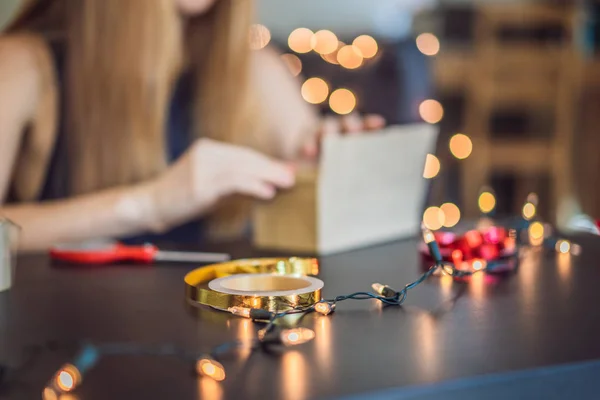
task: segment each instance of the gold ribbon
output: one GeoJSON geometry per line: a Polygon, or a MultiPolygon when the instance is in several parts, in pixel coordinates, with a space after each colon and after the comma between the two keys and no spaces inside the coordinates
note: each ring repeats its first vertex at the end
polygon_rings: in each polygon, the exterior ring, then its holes
{"type": "Polygon", "coordinates": [[[214,279],[236,274],[245,274],[268,273],[293,276],[317,275],[319,271],[318,261],[313,258],[294,258],[265,258],[237,260],[218,264],[211,265],[196,269],[188,273],[184,279],[186,287],[186,299],[190,304],[195,305],[209,306],[221,310],[226,310],[230,307],[238,307],[262,309],[273,312],[284,311],[299,306],[310,306],[321,300],[321,290],[319,289],[307,293],[281,296],[235,295],[223,293],[200,287],[205,283],[214,279]]]}

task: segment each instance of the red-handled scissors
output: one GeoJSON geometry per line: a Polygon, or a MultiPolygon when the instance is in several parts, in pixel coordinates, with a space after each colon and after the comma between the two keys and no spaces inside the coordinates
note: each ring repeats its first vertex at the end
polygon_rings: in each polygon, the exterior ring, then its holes
{"type": "Polygon", "coordinates": [[[211,263],[223,262],[230,260],[230,255],[222,253],[187,252],[169,251],[163,251],[151,244],[147,244],[140,246],[129,246],[118,242],[106,241],[99,241],[97,242],[89,242],[78,244],[73,244],[57,245],[50,249],[50,256],[52,259],[76,264],[107,264],[121,262],[129,262],[150,263],[159,261],[170,262],[211,263]]]}

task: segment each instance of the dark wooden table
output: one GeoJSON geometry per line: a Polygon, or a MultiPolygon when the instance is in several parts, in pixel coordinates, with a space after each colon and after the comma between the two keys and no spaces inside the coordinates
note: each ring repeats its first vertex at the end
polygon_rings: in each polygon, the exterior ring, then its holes
{"type": "MultiPolygon", "coordinates": [[[[229,378],[221,384],[191,376],[190,366],[176,359],[144,357],[105,358],[89,373],[76,393],[81,400],[108,399],[205,399],[278,398],[294,400],[346,396],[393,388],[401,390],[379,393],[384,397],[420,399],[426,397],[401,397],[402,388],[463,378],[578,362],[600,358],[600,320],[596,311],[600,304],[600,239],[588,237],[580,239],[584,251],[580,257],[560,256],[550,251],[533,250],[524,257],[519,272],[502,280],[480,275],[467,284],[454,282],[449,277],[435,277],[409,293],[405,307],[382,308],[376,301],[348,301],[340,304],[336,313],[329,317],[310,315],[302,323],[317,333],[314,341],[281,354],[241,353],[224,361],[229,378]]],[[[168,264],[153,267],[121,266],[90,268],[54,268],[46,256],[20,256],[15,288],[0,295],[0,361],[15,365],[23,361],[25,348],[53,340],[67,343],[88,339],[95,341],[133,341],[152,344],[170,342],[194,350],[208,349],[223,341],[254,336],[258,327],[248,320],[206,310],[193,314],[184,306],[183,276],[194,267],[168,264]]],[[[370,288],[372,282],[379,281],[398,288],[416,278],[420,272],[416,241],[405,241],[323,258],[321,264],[326,297],[370,288]]],[[[74,354],[60,347],[40,353],[9,387],[0,391],[0,398],[36,399],[52,374],[74,354]]],[[[236,257],[257,255],[248,245],[236,244],[212,250],[228,250],[236,257]]],[[[498,391],[488,391],[490,399],[498,391]]]]}

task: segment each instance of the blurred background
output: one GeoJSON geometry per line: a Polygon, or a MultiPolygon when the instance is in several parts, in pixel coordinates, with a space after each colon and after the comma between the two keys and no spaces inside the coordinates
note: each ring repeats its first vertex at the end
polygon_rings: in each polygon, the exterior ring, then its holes
{"type": "Polygon", "coordinates": [[[436,154],[429,155],[424,176],[432,181],[424,220],[432,228],[454,226],[461,217],[475,217],[483,212],[502,217],[523,214],[531,219],[534,213],[555,223],[566,199],[574,199],[567,211],[573,213],[578,208],[593,216],[600,216],[597,185],[599,137],[596,133],[596,118],[600,110],[600,70],[597,66],[599,5],[594,1],[418,0],[312,0],[296,1],[260,0],[257,48],[268,42],[280,49],[293,74],[298,74],[303,83],[302,94],[306,101],[319,105],[323,112],[343,114],[352,111],[382,114],[391,124],[425,122],[439,125],[441,132],[436,154]]]}
{"type": "MultiPolygon", "coordinates": [[[[490,212],[502,216],[537,213],[544,218],[555,222],[561,201],[573,197],[582,211],[600,218],[599,185],[595,176],[600,163],[596,116],[600,115],[600,70],[598,61],[600,5],[593,1],[425,0],[258,0],[258,20],[251,33],[251,45],[258,50],[268,45],[278,48],[291,73],[300,79],[302,96],[325,113],[347,114],[353,111],[382,114],[390,124],[426,122],[439,125],[441,133],[436,153],[428,156],[424,176],[431,181],[426,218],[431,228],[452,227],[462,218],[490,212]]],[[[0,25],[8,18],[18,0],[1,0],[0,5],[0,25]]]]}

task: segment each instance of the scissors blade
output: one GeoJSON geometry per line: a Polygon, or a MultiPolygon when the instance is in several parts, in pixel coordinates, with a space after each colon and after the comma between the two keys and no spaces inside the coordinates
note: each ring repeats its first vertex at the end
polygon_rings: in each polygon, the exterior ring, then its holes
{"type": "Polygon", "coordinates": [[[231,259],[230,255],[225,253],[217,253],[195,252],[162,251],[158,251],[153,259],[156,261],[187,262],[194,263],[192,262],[205,263],[214,263],[227,261],[231,259]]]}

